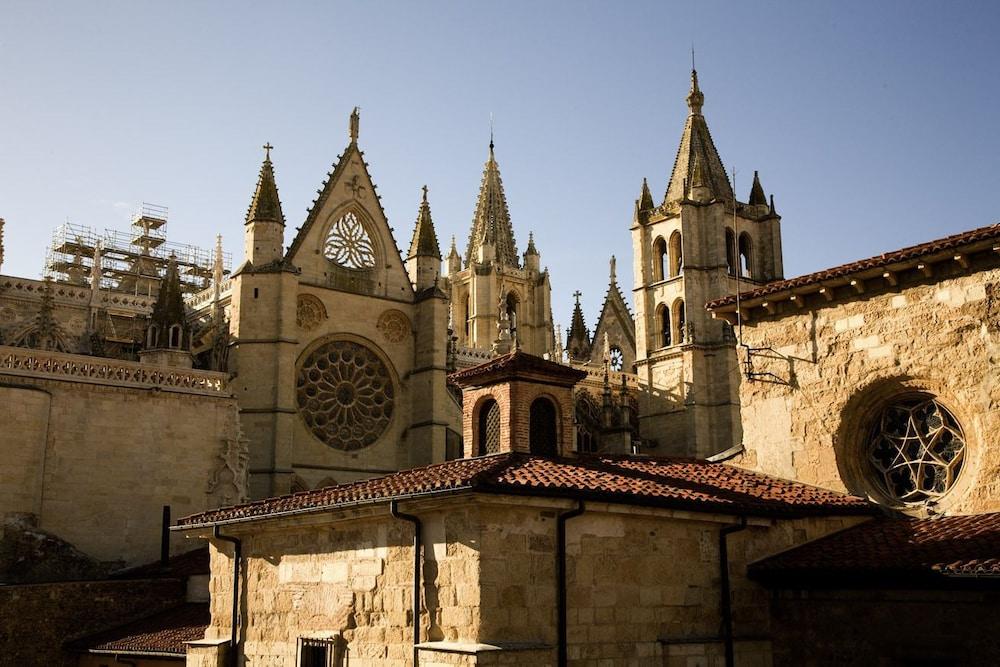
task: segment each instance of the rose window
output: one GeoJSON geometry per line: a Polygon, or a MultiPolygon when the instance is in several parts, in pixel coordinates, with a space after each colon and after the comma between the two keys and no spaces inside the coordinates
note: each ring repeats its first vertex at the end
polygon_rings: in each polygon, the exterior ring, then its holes
{"type": "Polygon", "coordinates": [[[375,267],[375,255],[374,246],[370,237],[364,227],[353,212],[348,212],[331,226],[326,239],[324,253],[326,257],[336,265],[351,269],[370,269],[375,267]]]}
{"type": "Polygon", "coordinates": [[[621,348],[617,346],[613,346],[610,350],[610,363],[612,370],[619,372],[622,370],[624,363],[624,356],[621,348]]]}
{"type": "Polygon", "coordinates": [[[393,383],[386,365],[367,347],[348,341],[333,341],[322,345],[308,354],[299,366],[297,382],[297,401],[300,416],[315,437],[334,448],[347,451],[361,449],[375,442],[387,428],[391,419],[394,403],[393,383]]]}
{"type": "Polygon", "coordinates": [[[875,474],[875,480],[881,490],[894,500],[906,504],[915,504],[938,499],[952,488],[962,468],[966,442],[961,426],[952,414],[938,402],[924,395],[890,403],[874,421],[869,437],[867,455],[875,474]]]}

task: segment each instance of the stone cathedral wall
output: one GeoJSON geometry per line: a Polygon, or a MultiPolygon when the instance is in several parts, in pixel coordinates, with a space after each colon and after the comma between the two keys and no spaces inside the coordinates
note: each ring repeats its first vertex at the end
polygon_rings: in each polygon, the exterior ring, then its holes
{"type": "Polygon", "coordinates": [[[862,495],[873,495],[872,482],[860,444],[869,432],[872,409],[893,396],[916,392],[935,396],[961,424],[967,441],[963,468],[952,490],[939,501],[938,511],[968,513],[1000,510],[1000,388],[1000,268],[971,273],[955,272],[934,281],[880,293],[863,294],[845,302],[832,302],[827,306],[788,312],[778,319],[761,319],[743,327],[744,342],[754,348],[772,348],[753,355],[754,372],[772,374],[755,381],[742,380],[740,392],[746,453],[733,463],[774,475],[862,495]]]}
{"type": "MultiPolygon", "coordinates": [[[[162,368],[141,364],[0,346],[0,459],[0,516],[32,515],[38,528],[70,543],[93,559],[133,565],[154,560],[160,555],[162,506],[169,505],[174,517],[240,501],[245,494],[241,448],[235,400],[225,391],[223,374],[162,368]]],[[[192,546],[175,538],[174,549],[192,546]]]]}

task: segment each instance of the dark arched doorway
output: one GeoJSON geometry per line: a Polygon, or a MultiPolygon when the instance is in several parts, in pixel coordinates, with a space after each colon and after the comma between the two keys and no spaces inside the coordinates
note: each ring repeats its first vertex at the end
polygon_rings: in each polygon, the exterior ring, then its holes
{"type": "Polygon", "coordinates": [[[544,398],[536,398],[530,406],[529,449],[532,454],[555,456],[558,452],[556,417],[556,410],[551,400],[544,398]]]}

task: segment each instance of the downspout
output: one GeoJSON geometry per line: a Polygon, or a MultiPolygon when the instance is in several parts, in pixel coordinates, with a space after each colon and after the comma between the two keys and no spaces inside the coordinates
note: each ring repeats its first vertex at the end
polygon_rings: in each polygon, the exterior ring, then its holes
{"type": "Polygon", "coordinates": [[[567,606],[566,559],[566,521],[584,514],[585,509],[584,502],[580,499],[576,509],[557,515],[557,575],[557,631],[558,635],[557,656],[557,667],[566,667],[568,660],[567,641],[567,606]]]}
{"type": "Polygon", "coordinates": [[[420,519],[413,515],[398,512],[398,502],[395,498],[390,503],[390,513],[394,518],[407,521],[413,524],[414,528],[413,547],[414,552],[413,573],[413,601],[412,606],[413,628],[413,666],[417,667],[419,659],[420,629],[420,599],[421,577],[421,541],[422,525],[420,519]]]}
{"type": "Polygon", "coordinates": [[[238,640],[239,612],[239,587],[240,565],[242,554],[242,544],[240,539],[230,536],[222,535],[219,526],[215,525],[213,529],[213,537],[219,540],[232,543],[234,548],[233,583],[231,625],[231,637],[229,657],[229,667],[238,667],[238,640]]]}
{"type": "Polygon", "coordinates": [[[734,667],[735,663],[734,652],[733,625],[731,602],[731,592],[729,574],[728,544],[727,540],[729,535],[746,529],[747,525],[747,516],[741,516],[739,524],[726,526],[719,530],[719,556],[721,599],[722,632],[724,644],[726,667],[734,667]]]}

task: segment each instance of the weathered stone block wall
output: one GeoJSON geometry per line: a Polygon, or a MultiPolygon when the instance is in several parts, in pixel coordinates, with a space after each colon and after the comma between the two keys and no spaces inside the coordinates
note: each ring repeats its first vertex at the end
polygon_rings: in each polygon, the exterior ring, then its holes
{"type": "Polygon", "coordinates": [[[874,409],[890,396],[917,391],[935,395],[960,421],[967,439],[964,468],[954,489],[942,499],[938,510],[956,513],[1000,510],[1000,448],[994,435],[1000,428],[1000,346],[1000,269],[990,269],[967,274],[956,266],[949,276],[939,267],[937,281],[857,296],[854,300],[782,314],[780,318],[763,319],[744,326],[745,342],[752,347],[773,348],[774,352],[754,356],[755,371],[773,374],[772,381],[742,381],[740,395],[746,453],[737,461],[739,465],[820,486],[878,497],[861,450],[874,409]]]}
{"type": "Polygon", "coordinates": [[[813,591],[777,591],[771,603],[774,664],[779,667],[807,665],[849,667],[867,667],[873,665],[913,665],[917,664],[988,665],[1000,664],[1000,645],[995,638],[1000,627],[999,598],[995,591],[813,591]]]}
{"type": "Polygon", "coordinates": [[[78,582],[9,586],[0,586],[0,660],[5,665],[43,665],[71,667],[77,664],[78,657],[62,650],[63,643],[159,610],[184,601],[184,584],[179,580],[153,580],[78,582]]]}
{"type": "MultiPolygon", "coordinates": [[[[234,446],[238,439],[235,400],[225,395],[212,396],[24,376],[0,376],[0,457],[10,463],[0,475],[0,513],[27,512],[36,515],[38,527],[69,542],[94,559],[134,565],[155,560],[160,552],[162,506],[169,505],[175,518],[239,500],[239,455],[234,446]]],[[[176,547],[189,546],[178,538],[172,543],[176,547]]]]}

